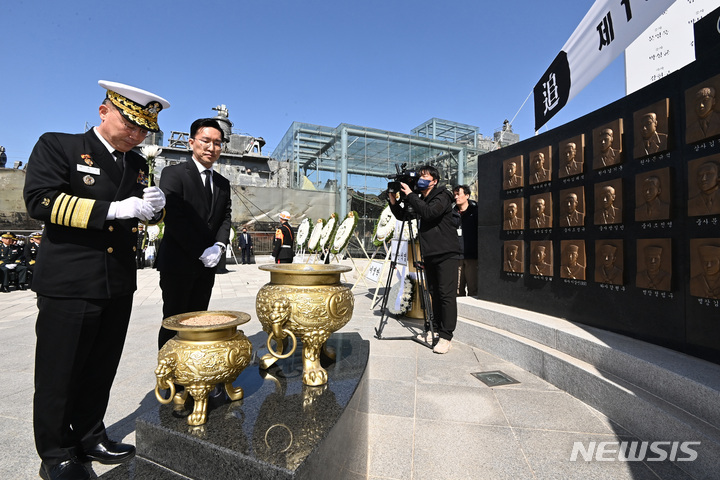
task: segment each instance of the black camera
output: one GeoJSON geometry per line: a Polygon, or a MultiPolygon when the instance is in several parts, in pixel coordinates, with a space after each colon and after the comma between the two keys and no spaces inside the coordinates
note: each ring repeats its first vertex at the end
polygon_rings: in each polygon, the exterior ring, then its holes
{"type": "Polygon", "coordinates": [[[401,187],[400,182],[407,184],[411,190],[415,191],[417,181],[420,177],[420,173],[413,170],[406,170],[406,163],[400,164],[402,165],[395,164],[397,173],[394,175],[390,175],[386,178],[393,179],[388,184],[387,193],[393,194],[401,192],[401,187]]]}

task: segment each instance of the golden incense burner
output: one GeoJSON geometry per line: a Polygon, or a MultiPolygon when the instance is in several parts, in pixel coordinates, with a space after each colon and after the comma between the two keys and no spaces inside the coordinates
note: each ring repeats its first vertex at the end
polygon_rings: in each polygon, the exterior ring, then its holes
{"type": "Polygon", "coordinates": [[[217,384],[223,384],[227,393],[232,401],[243,398],[243,388],[233,387],[232,383],[250,362],[252,345],[241,329],[237,331],[237,326],[249,322],[250,314],[234,311],[201,311],[176,315],[163,320],[163,327],[177,331],[176,335],[164,345],[158,354],[158,366],[155,371],[157,382],[155,389],[156,398],[164,405],[173,402],[177,405],[183,405],[187,398],[188,393],[193,397],[194,407],[187,420],[189,425],[196,426],[207,422],[207,402],[209,394],[217,384]],[[160,393],[160,389],[170,389],[170,395],[166,400],[160,393]],[[185,387],[182,392],[176,393],[176,385],[181,385],[185,387]]]}
{"type": "Polygon", "coordinates": [[[256,296],[256,312],[264,330],[268,335],[267,345],[270,353],[261,358],[260,368],[267,369],[280,358],[287,358],[293,354],[297,346],[298,336],[303,342],[303,384],[313,386],[327,384],[327,372],[320,364],[320,351],[334,360],[334,352],[327,348],[325,344],[330,335],[344,326],[351,318],[354,306],[354,298],[349,287],[340,283],[340,274],[351,270],[350,266],[316,264],[272,264],[257,267],[271,273],[271,281],[262,287],[256,296]],[[277,351],[272,348],[272,339],[277,343],[277,351]],[[287,351],[289,341],[293,342],[292,347],[287,351]]]}

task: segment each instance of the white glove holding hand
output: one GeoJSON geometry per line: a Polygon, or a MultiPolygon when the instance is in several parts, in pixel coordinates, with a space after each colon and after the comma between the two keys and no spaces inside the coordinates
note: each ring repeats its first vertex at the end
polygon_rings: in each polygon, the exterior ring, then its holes
{"type": "Polygon", "coordinates": [[[199,258],[203,262],[204,266],[208,268],[212,268],[216,266],[219,262],[222,256],[222,250],[219,245],[214,245],[207,248],[199,258]]]}
{"type": "Polygon", "coordinates": [[[153,216],[153,207],[147,202],[137,197],[130,197],[123,200],[111,203],[108,213],[107,220],[120,219],[129,219],[136,218],[144,222],[150,220],[153,216]]]}
{"type": "Polygon", "coordinates": [[[143,190],[143,200],[149,203],[152,206],[154,214],[160,211],[166,206],[166,199],[165,195],[159,187],[155,186],[151,187],[148,187],[143,190]]]}

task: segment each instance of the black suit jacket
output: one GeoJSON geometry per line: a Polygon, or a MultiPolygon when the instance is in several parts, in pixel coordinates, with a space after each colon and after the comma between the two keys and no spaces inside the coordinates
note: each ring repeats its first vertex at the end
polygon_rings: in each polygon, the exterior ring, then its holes
{"type": "Polygon", "coordinates": [[[32,289],[41,295],[72,298],[105,299],[131,294],[136,290],[136,276],[135,251],[137,243],[137,219],[106,221],[107,213],[111,202],[122,200],[131,196],[142,197],[144,188],[148,185],[147,165],[143,157],[132,151],[125,153],[125,166],[123,174],[114,159],[92,129],[83,134],[45,133],[40,137],[29,158],[24,189],[24,198],[29,215],[46,223],[42,243],[35,268],[32,289]]]}
{"type": "Polygon", "coordinates": [[[194,162],[190,160],[186,162],[163,168],[159,185],[167,197],[164,235],[159,247],[157,258],[157,267],[160,272],[168,272],[187,273],[205,268],[199,258],[205,249],[218,242],[228,245],[231,227],[231,198],[229,181],[217,172],[212,175],[214,189],[212,207],[208,208],[202,178],[194,162]]]}
{"type": "Polygon", "coordinates": [[[249,247],[253,245],[253,242],[252,237],[250,233],[247,233],[247,243],[244,238],[244,234],[242,232],[238,234],[238,244],[240,248],[242,248],[249,247]]]}

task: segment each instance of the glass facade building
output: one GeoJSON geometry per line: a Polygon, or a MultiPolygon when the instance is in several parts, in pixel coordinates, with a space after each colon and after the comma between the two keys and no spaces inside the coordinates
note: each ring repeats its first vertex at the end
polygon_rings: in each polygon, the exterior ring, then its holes
{"type": "Polygon", "coordinates": [[[427,164],[437,167],[442,176],[441,181],[451,187],[458,184],[468,184],[474,190],[478,172],[478,156],[493,148],[477,141],[482,138],[477,127],[433,118],[413,130],[413,134],[406,134],[347,124],[341,124],[335,128],[295,122],[290,127],[271,155],[272,160],[287,162],[290,175],[290,188],[327,191],[335,194],[336,211],[342,220],[350,209],[357,211],[360,217],[358,228],[360,234],[367,238],[367,230],[372,234],[375,221],[387,202],[380,194],[387,189],[387,184],[402,166],[409,171],[427,164]]]}

